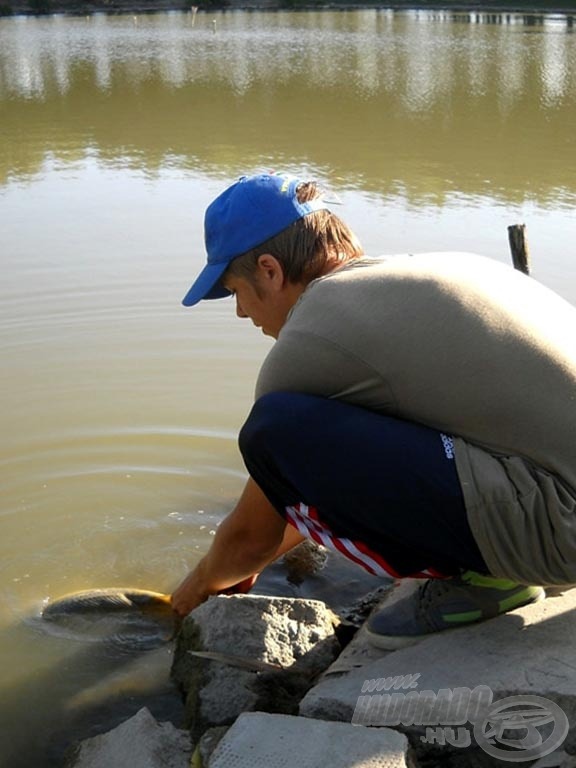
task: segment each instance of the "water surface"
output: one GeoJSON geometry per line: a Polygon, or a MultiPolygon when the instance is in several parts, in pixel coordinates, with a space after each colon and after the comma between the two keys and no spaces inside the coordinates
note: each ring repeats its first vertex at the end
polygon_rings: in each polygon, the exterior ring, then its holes
{"type": "MultiPolygon", "coordinates": [[[[271,342],[235,318],[231,301],[210,302],[188,311],[178,304],[203,261],[202,218],[207,203],[238,175],[263,170],[292,170],[321,180],[341,202],[338,212],[353,225],[369,254],[439,250],[473,250],[509,262],[506,226],[527,223],[535,277],[576,303],[574,248],[576,188],[576,41],[571,17],[370,11],[355,12],[168,14],[145,16],[18,18],[0,20],[0,327],[2,420],[0,653],[4,727],[0,748],[0,764],[16,766],[14,753],[24,754],[22,765],[58,763],[60,706],[122,664],[67,637],[46,637],[32,618],[46,598],[76,589],[127,584],[170,591],[204,550],[246,476],[234,440],[250,404],[255,375],[271,342]],[[46,734],[33,730],[44,719],[46,734]]],[[[111,705],[96,702],[75,711],[79,731],[129,712],[139,699],[133,695],[111,705]]],[[[159,713],[170,706],[169,694],[156,698],[159,713]]]]}

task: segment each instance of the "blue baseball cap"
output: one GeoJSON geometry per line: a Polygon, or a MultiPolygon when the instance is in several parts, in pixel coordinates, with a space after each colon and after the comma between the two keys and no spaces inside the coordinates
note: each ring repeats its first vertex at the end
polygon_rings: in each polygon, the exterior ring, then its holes
{"type": "Polygon", "coordinates": [[[300,204],[295,193],[302,180],[292,176],[271,174],[243,176],[216,198],[205,211],[205,243],[207,254],[207,263],[182,301],[183,306],[192,306],[204,299],[216,299],[231,295],[219,282],[231,261],[276,235],[299,219],[315,211],[328,209],[322,197],[300,204]]]}

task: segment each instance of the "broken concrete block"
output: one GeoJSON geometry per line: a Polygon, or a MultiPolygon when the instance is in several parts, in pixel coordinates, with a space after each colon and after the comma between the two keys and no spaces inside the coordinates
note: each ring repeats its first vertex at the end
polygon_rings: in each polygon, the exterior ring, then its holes
{"type": "Polygon", "coordinates": [[[192,743],[188,732],[176,729],[171,723],[158,723],[147,708],[143,708],[135,715],[113,730],[101,735],[83,741],[75,755],[68,763],[69,768],[189,768],[192,751],[192,743]]]}
{"type": "Polygon", "coordinates": [[[230,724],[242,712],[258,709],[266,711],[295,712],[299,701],[316,676],[332,662],[340,649],[334,633],[335,615],[320,601],[241,595],[213,597],[194,610],[184,621],[177,642],[172,673],[174,678],[186,695],[187,723],[195,740],[210,726],[230,724]],[[206,651],[219,656],[210,659],[193,656],[190,651],[206,651]],[[270,665],[266,672],[262,672],[263,663],[270,665]]]}
{"type": "MultiPolygon", "coordinates": [[[[372,651],[365,657],[369,660],[364,665],[361,650],[357,646],[346,670],[340,659],[306,695],[300,705],[300,714],[308,717],[367,723],[359,714],[360,697],[381,697],[393,693],[409,694],[409,690],[385,688],[385,680],[410,679],[410,693],[431,692],[435,695],[444,690],[466,689],[473,691],[481,686],[490,690],[494,707],[501,700],[511,696],[538,696],[552,702],[562,710],[569,724],[570,731],[564,743],[554,746],[570,750],[576,737],[576,653],[573,640],[573,618],[576,607],[576,590],[570,590],[559,596],[522,608],[488,621],[431,635],[417,644],[397,651],[383,652],[381,658],[375,660],[372,651]],[[370,689],[370,680],[382,682],[379,688],[370,689]]],[[[408,734],[414,745],[427,735],[423,724],[404,722],[394,723],[384,716],[370,721],[372,725],[397,727],[408,734]]],[[[438,750],[439,745],[425,742],[419,749],[438,750]]],[[[455,746],[448,742],[440,747],[443,753],[455,746]]],[[[366,639],[359,633],[354,643],[365,643],[366,639]]],[[[378,712],[387,712],[382,705],[378,712]]]]}
{"type": "Polygon", "coordinates": [[[350,724],[312,720],[292,716],[261,713],[247,713],[240,716],[221,741],[210,759],[209,768],[282,768],[287,765],[302,768],[384,768],[405,768],[410,765],[408,741],[404,735],[390,729],[356,727],[350,724]]]}

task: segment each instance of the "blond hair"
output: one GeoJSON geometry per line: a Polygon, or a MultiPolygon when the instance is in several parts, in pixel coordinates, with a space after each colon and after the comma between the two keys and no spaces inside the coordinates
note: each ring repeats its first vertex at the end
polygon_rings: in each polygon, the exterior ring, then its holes
{"type": "MultiPolygon", "coordinates": [[[[244,278],[254,284],[254,277],[259,257],[264,254],[270,254],[280,262],[287,280],[292,283],[306,285],[329,270],[328,264],[338,262],[343,263],[363,256],[363,250],[357,238],[348,226],[330,211],[321,210],[307,214],[276,235],[233,260],[224,274],[244,278]]],[[[322,191],[316,182],[304,182],[298,186],[296,193],[300,203],[322,197],[322,191]]]]}

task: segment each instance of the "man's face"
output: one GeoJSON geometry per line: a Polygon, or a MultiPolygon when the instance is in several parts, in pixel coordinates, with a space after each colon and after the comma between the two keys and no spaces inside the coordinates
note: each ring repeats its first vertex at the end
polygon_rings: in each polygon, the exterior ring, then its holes
{"type": "Polygon", "coordinates": [[[278,300],[277,293],[268,286],[257,279],[255,284],[241,277],[235,276],[226,276],[223,281],[224,287],[232,293],[236,302],[236,313],[239,318],[250,318],[255,326],[261,329],[264,334],[277,338],[280,331],[286,319],[287,311],[282,310],[282,302],[278,300]]]}
{"type": "Polygon", "coordinates": [[[290,311],[306,287],[302,284],[291,283],[285,278],[283,269],[279,261],[271,254],[264,254],[259,257],[253,274],[249,280],[226,272],[222,280],[223,286],[235,296],[237,316],[241,318],[250,318],[255,326],[260,328],[264,334],[277,339],[290,311]]]}

